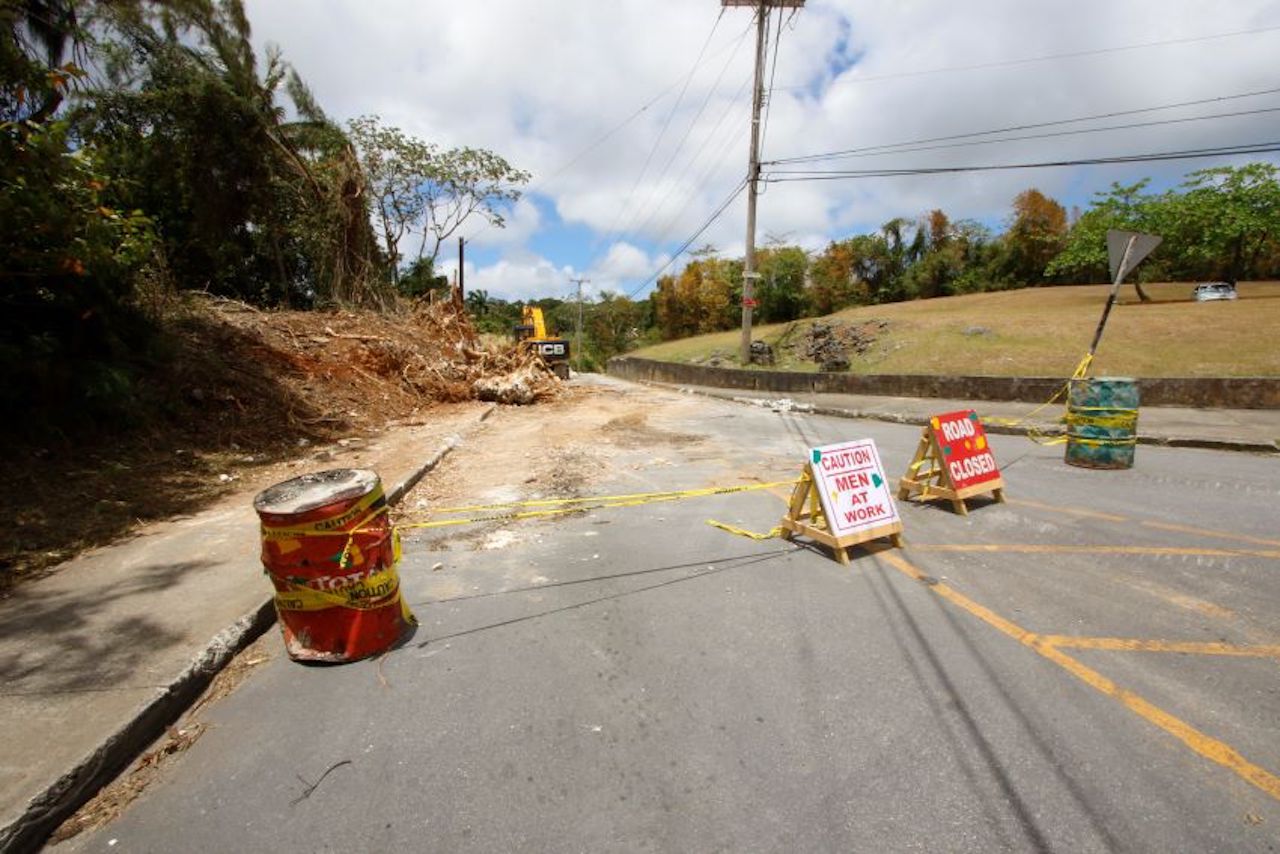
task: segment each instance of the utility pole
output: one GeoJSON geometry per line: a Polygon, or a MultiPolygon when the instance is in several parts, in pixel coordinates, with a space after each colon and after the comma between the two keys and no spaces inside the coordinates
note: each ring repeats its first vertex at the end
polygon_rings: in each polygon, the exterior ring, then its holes
{"type": "Polygon", "coordinates": [[[458,244],[457,292],[457,306],[460,311],[465,304],[463,264],[464,266],[464,238],[459,237],[458,244]]]}
{"type": "Polygon", "coordinates": [[[576,283],[577,287],[577,299],[578,307],[575,338],[575,343],[574,345],[578,363],[578,372],[582,374],[582,343],[583,309],[583,302],[582,287],[584,283],[588,283],[592,280],[585,278],[570,278],[570,283],[576,283]]]}
{"type": "Polygon", "coordinates": [[[765,35],[768,18],[773,8],[802,8],[806,0],[722,0],[722,7],[754,7],[756,12],[756,50],[748,174],[747,213],[742,302],[742,329],[740,349],[740,364],[745,367],[749,364],[752,330],[753,310],[755,306],[754,285],[760,274],[756,273],[755,254],[756,213],[760,166],[761,111],[764,99],[764,70],[767,48],[765,35]]]}

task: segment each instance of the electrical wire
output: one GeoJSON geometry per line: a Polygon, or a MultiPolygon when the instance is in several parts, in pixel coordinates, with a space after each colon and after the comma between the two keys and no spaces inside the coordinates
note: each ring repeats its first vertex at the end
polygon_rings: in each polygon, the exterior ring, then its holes
{"type": "MultiPolygon", "coordinates": [[[[647,211],[644,218],[630,223],[619,231],[618,237],[629,234],[643,233],[674,188],[674,184],[669,186],[656,203],[652,203],[654,196],[675,160],[690,137],[737,55],[749,31],[749,27],[743,33],[734,50],[720,71],[681,138],[668,157],[657,177],[652,180],[652,189],[646,202],[637,209],[637,220],[641,211],[647,211]]],[[[699,154],[705,146],[705,139],[704,145],[699,148],[699,154]]],[[[689,171],[687,166],[681,173],[689,171]]]]}
{"type": "MultiPolygon", "coordinates": [[[[748,118],[750,114],[750,101],[742,102],[741,97],[753,81],[753,75],[749,75],[722,113],[715,127],[703,142],[694,158],[677,179],[677,183],[682,182],[685,175],[701,161],[709,143],[714,139],[720,139],[720,144],[693,183],[694,189],[687,194],[685,203],[666,220],[656,233],[655,243],[660,244],[666,241],[674,229],[675,225],[707,185],[717,167],[721,164],[731,148],[742,140],[730,134],[719,135],[719,130],[729,116],[745,106],[748,118]]],[[[674,188],[674,183],[668,190],[667,197],[674,188]]]]}
{"type": "MultiPolygon", "coordinates": [[[[907,71],[857,77],[850,76],[842,79],[842,83],[858,84],[893,79],[948,73],[998,68],[1027,64],[1093,56],[1167,46],[1195,43],[1272,32],[1280,29],[1280,25],[1223,33],[1123,45],[1111,47],[973,64],[907,71]]],[[[811,85],[799,84],[779,88],[789,91],[803,91],[811,89],[811,85]]]]}
{"type": "Polygon", "coordinates": [[[838,159],[883,150],[979,137],[1025,130],[1030,130],[1155,112],[1249,98],[1280,93],[1280,87],[1127,110],[1122,110],[1064,119],[1008,126],[991,130],[970,132],[899,142],[853,148],[766,161],[763,165],[776,165],[838,159]]]}
{"type": "Polygon", "coordinates": [[[667,269],[711,226],[737,198],[747,186],[749,182],[744,178],[737,185],[733,191],[710,216],[672,255],[669,259],[639,285],[628,293],[626,298],[633,299],[642,290],[651,284],[667,269]]]}
{"type": "Polygon", "coordinates": [[[713,35],[724,15],[726,6],[722,8],[694,63],[685,79],[679,95],[668,114],[644,161],[642,167],[624,201],[618,208],[612,223],[606,233],[606,238],[597,245],[609,247],[620,234],[618,227],[624,213],[630,209],[635,194],[648,172],[649,167],[674,117],[680,106],[696,72],[701,65],[707,48],[713,35]]]}
{"type": "MultiPolygon", "coordinates": [[[[586,146],[575,153],[562,165],[546,176],[534,182],[524,189],[522,194],[526,196],[543,189],[555,179],[567,171],[665,98],[682,85],[684,78],[676,80],[660,91],[634,111],[586,146]]],[[[714,59],[731,47],[735,48],[741,44],[741,36],[716,49],[706,59],[714,59]]],[[[466,242],[470,242],[478,234],[492,227],[486,222],[479,225],[466,238],[466,242]]],[[[716,31],[713,25],[712,35],[716,31]]],[[[721,17],[725,14],[722,8],[721,17]]],[[[718,16],[716,24],[721,20],[718,16]]]]}
{"type": "Polygon", "coordinates": [[[771,183],[801,181],[836,180],[1014,170],[1091,165],[1104,165],[1141,162],[1151,162],[1249,154],[1280,152],[1280,140],[1238,145],[1176,151],[1028,163],[938,167],[902,168],[897,169],[828,171],[778,170],[770,173],[762,179],[771,183]]]}
{"type": "MultiPolygon", "coordinates": [[[[864,152],[856,154],[846,154],[828,159],[847,159],[896,155],[900,154],[949,149],[1010,142],[1034,140],[1179,124],[1219,119],[1243,117],[1280,112],[1280,106],[1257,109],[1145,122],[1138,122],[1094,128],[1087,128],[1072,130],[946,143],[935,145],[897,148],[890,150],[864,152]]],[[[813,159],[805,162],[819,162],[813,159]]]]}
{"type": "MultiPolygon", "coordinates": [[[[782,29],[785,25],[782,19],[782,7],[778,7],[778,25],[774,37],[773,55],[767,92],[764,104],[764,113],[761,128],[759,151],[764,152],[773,96],[782,29]]],[[[793,9],[789,21],[793,18],[797,10],[793,9]]]]}

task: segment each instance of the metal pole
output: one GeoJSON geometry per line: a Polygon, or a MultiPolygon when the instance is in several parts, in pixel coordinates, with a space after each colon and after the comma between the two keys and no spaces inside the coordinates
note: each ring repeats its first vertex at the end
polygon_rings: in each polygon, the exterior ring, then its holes
{"type": "Polygon", "coordinates": [[[1137,234],[1130,237],[1117,269],[1117,274],[1112,286],[1089,351],[1090,362],[1095,354],[1111,309],[1117,297],[1120,286],[1124,277],[1128,271],[1128,264],[1131,253],[1137,240],[1137,234]]]}
{"type": "Polygon", "coordinates": [[[755,270],[755,243],[757,195],[760,166],[759,159],[761,110],[764,95],[763,86],[766,47],[765,40],[765,30],[769,8],[766,0],[760,0],[757,9],[757,36],[748,178],[747,215],[743,280],[742,328],[740,350],[740,362],[743,367],[749,364],[752,329],[754,290],[754,280],[758,275],[755,270]]]}

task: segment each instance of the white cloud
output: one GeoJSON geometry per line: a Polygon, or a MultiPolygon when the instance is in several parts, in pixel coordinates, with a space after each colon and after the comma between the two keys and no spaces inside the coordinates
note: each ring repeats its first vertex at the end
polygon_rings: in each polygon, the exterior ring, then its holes
{"type": "Polygon", "coordinates": [[[469,241],[481,242],[487,247],[505,247],[522,246],[542,228],[542,220],[537,206],[527,198],[520,198],[504,217],[504,226],[500,228],[490,226],[486,223],[477,224],[467,223],[458,233],[469,241]]]}
{"type": "MultiPolygon", "coordinates": [[[[515,301],[521,301],[551,296],[563,298],[570,290],[569,279],[574,273],[571,267],[559,267],[549,260],[532,254],[521,253],[510,257],[503,258],[493,264],[477,268],[468,261],[464,266],[464,286],[467,291],[484,290],[492,297],[515,301]]],[[[444,267],[451,279],[457,268],[455,259],[444,267]]]]}
{"type": "MultiPolygon", "coordinates": [[[[463,4],[432,0],[311,0],[306,4],[248,0],[256,40],[277,42],[337,120],[370,112],[439,144],[488,147],[535,174],[530,190],[548,202],[562,222],[590,233],[561,259],[528,254],[529,238],[561,228],[527,201],[516,207],[506,231],[486,230],[479,240],[504,251],[504,261],[476,272],[494,294],[562,294],[572,267],[586,271],[596,288],[641,274],[644,245],[670,251],[704,222],[746,172],[751,11],[686,0],[540,0],[495,0],[463,4]],[[677,110],[671,109],[718,15],[723,15],[677,110]]],[[[1071,3],[945,2],[941,0],[811,0],[783,33],[765,144],[764,159],[927,139],[1271,88],[1280,31],[1031,62],[1017,60],[1280,26],[1280,10],[1272,0],[1210,4],[1189,0],[1077,0],[1071,3]]],[[[1168,181],[1210,162],[772,184],[760,200],[760,243],[772,232],[814,245],[940,206],[954,218],[1003,219],[1015,194],[1031,185],[1055,196],[1080,195],[1148,175],[1168,181]]],[[[813,168],[840,169],[1025,162],[1273,139],[1274,118],[1262,115],[1003,144],[946,148],[810,164],[813,168]]],[[[729,254],[743,246],[743,197],[701,237],[729,254]]],[[[1275,104],[1275,96],[1116,119],[1111,124],[1216,113],[1275,104]]]]}

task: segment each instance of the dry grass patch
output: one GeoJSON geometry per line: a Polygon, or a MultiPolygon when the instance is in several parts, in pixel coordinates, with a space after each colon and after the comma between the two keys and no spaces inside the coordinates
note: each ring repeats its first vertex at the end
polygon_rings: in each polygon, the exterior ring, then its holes
{"type": "MultiPolygon", "coordinates": [[[[890,324],[866,355],[852,358],[852,374],[969,374],[999,376],[1062,376],[1069,373],[1088,347],[1106,299],[1108,285],[1083,285],[1024,289],[855,308],[822,319],[856,323],[885,318],[890,324]]],[[[1145,286],[1154,302],[1140,304],[1131,286],[1122,288],[1120,301],[1112,313],[1095,363],[1094,374],[1148,377],[1280,376],[1280,282],[1241,283],[1239,300],[1203,303],[1191,300],[1193,284],[1174,283],[1145,286]]],[[[634,353],[638,357],[685,363],[706,361],[718,351],[736,364],[738,330],[663,343],[634,353]]],[[[811,325],[811,320],[757,327],[755,337],[776,345],[795,326],[811,325]]],[[[817,367],[780,350],[777,370],[814,371],[817,367]]]]}

